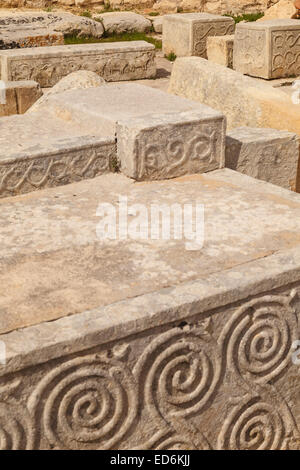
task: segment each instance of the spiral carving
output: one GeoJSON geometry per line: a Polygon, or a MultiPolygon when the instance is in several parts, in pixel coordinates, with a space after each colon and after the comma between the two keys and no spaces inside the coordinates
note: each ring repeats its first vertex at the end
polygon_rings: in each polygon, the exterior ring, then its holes
{"type": "Polygon", "coordinates": [[[290,355],[292,343],[296,336],[297,327],[294,311],[290,304],[292,299],[296,293],[292,292],[291,296],[266,296],[262,298],[252,300],[237,310],[221,334],[220,341],[223,350],[226,355],[228,365],[237,372],[250,387],[254,384],[263,385],[275,380],[278,376],[290,362],[290,355]]]}
{"type": "Polygon", "coordinates": [[[42,429],[51,445],[56,448],[80,448],[85,449],[94,448],[109,449],[125,436],[133,424],[137,410],[136,386],[132,377],[123,364],[113,360],[108,361],[92,356],[78,358],[62,364],[44,377],[29,400],[28,405],[35,418],[41,425],[42,429]]]}
{"type": "Polygon", "coordinates": [[[208,350],[208,343],[201,338],[201,333],[187,329],[174,328],[155,339],[144,351],[134,370],[146,405],[154,418],[161,417],[167,421],[171,417],[185,417],[200,410],[209,403],[218,385],[221,372],[221,362],[215,344],[208,350]]]}
{"type": "Polygon", "coordinates": [[[285,448],[285,437],[289,430],[289,416],[284,412],[273,405],[268,403],[257,397],[250,400],[246,400],[240,405],[234,408],[225,421],[218,440],[218,448],[229,450],[279,450],[285,448]]]}
{"type": "Polygon", "coordinates": [[[16,405],[12,405],[5,403],[0,403],[0,450],[32,450],[34,447],[34,427],[25,409],[16,405]]]}

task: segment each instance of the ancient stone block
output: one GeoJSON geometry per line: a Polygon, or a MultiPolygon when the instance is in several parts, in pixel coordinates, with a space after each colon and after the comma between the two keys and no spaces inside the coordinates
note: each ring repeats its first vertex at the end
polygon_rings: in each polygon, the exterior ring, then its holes
{"type": "Polygon", "coordinates": [[[151,29],[151,21],[143,16],[134,12],[127,11],[129,12],[108,12],[99,14],[92,16],[98,20],[100,20],[103,25],[104,29],[107,34],[120,34],[128,32],[149,32],[151,29]]]}
{"type": "Polygon", "coordinates": [[[242,73],[267,79],[296,76],[300,74],[300,63],[299,59],[300,49],[299,37],[300,33],[300,25],[298,20],[286,19],[280,19],[261,22],[250,22],[237,25],[234,45],[233,62],[234,69],[242,73]]]}
{"type": "Polygon", "coordinates": [[[64,35],[60,32],[50,31],[46,29],[39,28],[41,29],[30,29],[4,30],[0,32],[0,50],[20,48],[42,47],[56,45],[64,45],[64,35]]]}
{"type": "Polygon", "coordinates": [[[225,36],[211,36],[207,38],[207,58],[211,61],[229,68],[233,68],[233,51],[234,35],[227,35],[225,36]]]}
{"type": "Polygon", "coordinates": [[[225,119],[219,112],[209,111],[206,106],[200,111],[161,115],[151,115],[126,121],[119,121],[117,127],[118,159],[121,164],[121,170],[128,176],[138,180],[161,179],[172,178],[187,174],[204,173],[224,166],[224,147],[225,119]]]}
{"type": "Polygon", "coordinates": [[[0,296],[0,340],[6,351],[5,362],[0,363],[1,391],[0,415],[1,449],[138,449],[177,450],[198,449],[255,450],[300,449],[300,389],[299,372],[300,266],[299,228],[300,195],[229,170],[224,169],[183,179],[138,184],[122,175],[105,175],[96,179],[20,198],[16,203],[11,199],[1,201],[0,222],[0,286],[5,295],[0,296]],[[97,210],[101,202],[117,207],[120,195],[126,196],[130,207],[150,207],[152,203],[182,206],[187,202],[200,200],[204,205],[206,215],[205,242],[201,251],[186,251],[183,240],[98,239],[96,234],[97,210]]]}
{"type": "Polygon", "coordinates": [[[117,81],[147,78],[152,78],[156,75],[155,56],[155,49],[153,45],[143,41],[135,41],[131,42],[84,44],[64,46],[58,46],[10,50],[0,51],[1,69],[1,80],[35,80],[43,87],[50,87],[54,85],[63,77],[76,70],[88,70],[96,73],[108,81],[117,81]]]}
{"type": "Polygon", "coordinates": [[[42,92],[40,88],[39,84],[33,81],[19,81],[17,82],[5,82],[5,87],[3,90],[3,104],[0,103],[0,116],[8,116],[14,114],[23,114],[42,96],[42,92]]]}
{"type": "Polygon", "coordinates": [[[295,190],[299,155],[299,137],[295,134],[284,131],[280,131],[272,129],[243,127],[231,130],[226,137],[226,149],[225,166],[258,179],[273,183],[291,190],[295,190]]]}
{"type": "Polygon", "coordinates": [[[94,133],[92,128],[87,124],[61,120],[42,111],[22,116],[13,116],[0,118],[0,197],[7,197],[30,192],[47,187],[59,186],[94,177],[113,170],[114,162],[116,158],[116,145],[114,136],[102,137],[94,133]]]}
{"type": "Polygon", "coordinates": [[[220,36],[234,34],[235,24],[233,18],[216,15],[212,15],[207,13],[187,13],[185,14],[166,15],[163,19],[163,50],[166,55],[173,53],[177,56],[199,56],[207,59],[207,37],[212,36],[220,36]]]}

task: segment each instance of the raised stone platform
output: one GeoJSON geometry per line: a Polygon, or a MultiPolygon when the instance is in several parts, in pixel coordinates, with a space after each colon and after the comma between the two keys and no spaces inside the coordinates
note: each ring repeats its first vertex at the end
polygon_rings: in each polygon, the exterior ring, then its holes
{"type": "Polygon", "coordinates": [[[286,19],[279,19],[260,22],[248,22],[237,25],[234,46],[233,63],[234,69],[242,73],[267,79],[298,76],[300,73],[300,63],[299,59],[300,49],[300,24],[298,20],[286,19]]]}
{"type": "Polygon", "coordinates": [[[207,59],[207,38],[210,36],[220,36],[234,34],[235,26],[234,20],[230,17],[226,17],[219,15],[214,15],[206,13],[182,13],[184,14],[165,15],[163,18],[163,51],[166,55],[173,53],[177,56],[199,56],[207,59]]]}
{"type": "Polygon", "coordinates": [[[2,449],[233,449],[300,449],[300,392],[299,367],[293,360],[293,342],[299,338],[300,302],[300,196],[226,169],[204,175],[150,183],[135,183],[121,175],[105,175],[95,179],[56,189],[0,201],[0,293],[0,339],[6,347],[7,365],[0,365],[1,387],[0,424],[2,449]],[[100,202],[111,203],[118,208],[119,195],[128,197],[128,204],[181,204],[199,202],[205,205],[205,240],[201,251],[186,251],[184,240],[98,240],[96,232],[100,218],[95,215],[100,202]]]}
{"type": "Polygon", "coordinates": [[[42,96],[42,92],[37,82],[31,81],[20,81],[16,82],[7,82],[4,84],[4,88],[0,88],[1,95],[0,106],[0,117],[4,116],[8,116],[14,114],[23,114],[42,96]]]}
{"type": "Polygon", "coordinates": [[[295,191],[297,176],[299,156],[299,144],[300,138],[298,135],[285,131],[280,131],[272,129],[241,127],[227,133],[226,140],[225,166],[248,175],[286,188],[295,191]]]}
{"type": "Polygon", "coordinates": [[[155,54],[154,46],[144,41],[131,41],[133,42],[100,43],[31,48],[0,51],[1,71],[1,79],[6,81],[15,80],[35,80],[43,87],[50,87],[54,85],[62,78],[72,72],[79,70],[88,70],[96,73],[108,81],[119,81],[152,78],[156,75],[155,54]]]}

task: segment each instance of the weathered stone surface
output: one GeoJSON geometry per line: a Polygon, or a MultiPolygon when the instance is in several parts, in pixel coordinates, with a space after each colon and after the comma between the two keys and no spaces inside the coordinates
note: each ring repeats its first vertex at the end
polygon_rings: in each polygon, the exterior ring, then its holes
{"type": "Polygon", "coordinates": [[[6,82],[5,87],[1,94],[3,94],[3,105],[0,101],[0,117],[4,116],[8,116],[14,114],[23,114],[42,96],[42,92],[40,88],[39,84],[33,81],[20,81],[18,82],[6,82]]]}
{"type": "Polygon", "coordinates": [[[49,101],[49,96],[59,93],[76,89],[92,88],[101,86],[105,84],[105,80],[94,72],[83,70],[71,73],[63,78],[55,85],[44,93],[44,95],[39,99],[38,99],[28,112],[36,111],[43,105],[49,101]]]}
{"type": "Polygon", "coordinates": [[[278,19],[258,23],[254,22],[245,23],[237,25],[234,44],[233,63],[234,69],[244,74],[268,79],[295,76],[300,75],[300,64],[299,59],[300,49],[299,39],[300,31],[300,24],[298,20],[278,19]]]}
{"type": "Polygon", "coordinates": [[[132,12],[110,12],[106,13],[102,13],[99,15],[94,15],[94,19],[100,20],[103,25],[105,32],[109,34],[119,34],[127,32],[147,32],[151,30],[151,21],[139,14],[132,12]]]}
{"type": "Polygon", "coordinates": [[[152,115],[118,122],[117,128],[118,158],[121,164],[121,169],[124,174],[137,180],[146,180],[172,178],[188,174],[202,173],[224,167],[224,137],[226,129],[225,119],[223,115],[205,106],[198,111],[159,115],[152,115]]]}
{"type": "Polygon", "coordinates": [[[300,105],[293,104],[290,96],[282,91],[258,80],[244,75],[212,62],[196,57],[178,58],[173,66],[169,90],[170,92],[207,105],[222,112],[226,116],[228,129],[244,126],[270,128],[281,130],[285,129],[300,135],[300,105]]]}
{"type": "Polygon", "coordinates": [[[59,32],[50,32],[45,27],[44,29],[40,28],[41,29],[17,29],[19,30],[11,29],[7,30],[5,29],[0,31],[0,50],[5,49],[25,48],[30,47],[41,47],[55,45],[64,45],[64,35],[59,32]]]}
{"type": "Polygon", "coordinates": [[[59,186],[94,177],[107,172],[112,171],[114,162],[116,158],[116,145],[114,135],[102,136],[100,130],[96,133],[92,122],[85,123],[83,119],[76,122],[68,117],[64,120],[50,114],[44,111],[19,116],[4,117],[0,119],[0,197],[14,196],[48,187],[59,186]]]}
{"type": "Polygon", "coordinates": [[[298,195],[225,169],[172,182],[137,184],[119,175],[101,177],[95,180],[24,197],[18,201],[2,200],[0,214],[3,242],[0,246],[1,272],[1,332],[25,327],[0,336],[6,346],[7,364],[0,366],[2,398],[0,408],[1,429],[6,438],[1,441],[1,449],[137,449],[300,449],[299,364],[293,362],[294,343],[299,337],[300,298],[300,270],[299,233],[300,199],[298,195]],[[202,199],[207,214],[205,244],[200,252],[185,251],[183,241],[97,240],[95,214],[100,201],[116,203],[120,194],[129,196],[129,204],[180,203],[202,199]],[[66,316],[55,321],[40,323],[59,316],[66,316]],[[103,405],[103,396],[110,398],[103,405]]]}
{"type": "Polygon", "coordinates": [[[0,51],[1,69],[1,79],[6,80],[36,80],[43,87],[50,87],[54,85],[62,78],[71,72],[79,70],[88,70],[96,73],[108,81],[116,81],[147,78],[152,78],[156,75],[155,56],[155,49],[153,45],[143,41],[134,41],[130,42],[84,44],[64,46],[54,46],[47,48],[34,48],[0,51]]]}
{"type": "MultiPolygon", "coordinates": [[[[0,22],[1,34],[7,33],[16,34],[18,30],[23,31],[27,29],[33,37],[36,29],[36,33],[37,35],[42,28],[44,35],[46,30],[50,34],[56,32],[60,32],[63,34],[71,34],[79,36],[92,36],[98,38],[102,37],[104,30],[102,24],[89,18],[75,15],[63,12],[57,13],[47,13],[41,12],[31,13],[22,12],[22,14],[11,13],[13,14],[0,15],[0,22]]],[[[24,47],[29,47],[25,45],[24,47]]]]}
{"type": "Polygon", "coordinates": [[[297,172],[299,156],[299,137],[295,134],[284,131],[280,131],[272,129],[252,128],[243,127],[234,129],[226,136],[226,149],[225,166],[232,169],[248,175],[283,187],[294,191],[296,187],[297,172]]]}
{"type": "Polygon", "coordinates": [[[225,36],[211,36],[207,38],[207,56],[209,60],[226,67],[233,68],[233,53],[234,35],[227,35],[225,36]]]}
{"type": "Polygon", "coordinates": [[[263,21],[277,19],[289,19],[293,18],[293,16],[297,11],[294,5],[293,0],[280,0],[276,3],[268,8],[265,12],[263,17],[257,20],[258,21],[263,21]]]}
{"type": "Polygon", "coordinates": [[[153,18],[152,22],[154,31],[157,33],[162,33],[163,29],[163,16],[158,16],[160,17],[153,18]]]}
{"type": "Polygon", "coordinates": [[[234,33],[235,24],[232,18],[202,13],[188,13],[177,15],[165,15],[163,19],[163,51],[166,55],[173,53],[177,56],[199,56],[207,59],[207,47],[206,42],[208,36],[221,36],[234,33]]]}

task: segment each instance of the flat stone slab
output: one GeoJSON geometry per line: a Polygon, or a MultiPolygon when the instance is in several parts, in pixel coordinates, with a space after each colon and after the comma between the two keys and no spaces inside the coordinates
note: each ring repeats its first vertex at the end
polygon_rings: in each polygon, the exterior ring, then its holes
{"type": "Polygon", "coordinates": [[[177,56],[199,56],[207,59],[207,38],[210,36],[220,36],[234,34],[235,26],[234,20],[230,17],[226,17],[219,15],[214,15],[206,13],[185,13],[183,14],[164,15],[163,20],[163,51],[166,55],[173,53],[177,56]]]}
{"type": "Polygon", "coordinates": [[[64,36],[62,33],[53,31],[54,32],[50,32],[45,27],[44,29],[40,28],[41,29],[21,29],[17,30],[13,29],[6,29],[0,32],[0,50],[22,48],[43,47],[55,45],[64,45],[64,36]]]}
{"type": "Polygon", "coordinates": [[[38,83],[33,81],[20,81],[16,82],[10,82],[0,83],[0,117],[5,116],[16,114],[22,114],[26,112],[42,95],[42,91],[38,83]]]}
{"type": "Polygon", "coordinates": [[[201,110],[172,114],[154,115],[127,120],[119,121],[117,126],[118,158],[121,164],[121,169],[124,174],[137,180],[146,180],[172,178],[188,174],[202,173],[224,167],[224,135],[226,131],[226,124],[224,116],[220,113],[209,110],[205,107],[201,110]]]}
{"type": "Polygon", "coordinates": [[[286,19],[280,19],[260,22],[250,22],[238,24],[236,30],[233,60],[234,69],[242,73],[267,79],[297,76],[300,74],[300,63],[299,59],[300,49],[300,25],[298,20],[286,19]]]}
{"type": "Polygon", "coordinates": [[[300,138],[298,135],[285,131],[280,131],[272,129],[243,127],[235,129],[227,133],[226,140],[226,149],[225,166],[248,175],[286,188],[295,191],[296,185],[299,155],[299,142],[300,138]]]}
{"type": "Polygon", "coordinates": [[[207,56],[208,60],[209,60],[226,67],[233,68],[233,55],[234,35],[227,35],[223,36],[211,36],[207,38],[207,56]]]}
{"type": "Polygon", "coordinates": [[[117,81],[152,78],[156,75],[155,54],[154,46],[144,41],[131,41],[133,42],[100,43],[31,48],[0,51],[1,79],[6,81],[13,80],[35,80],[43,87],[50,87],[54,85],[62,78],[72,72],[80,70],[88,70],[96,73],[108,81],[117,81]]]}
{"type": "Polygon", "coordinates": [[[63,185],[100,175],[113,170],[113,165],[116,158],[116,144],[114,136],[101,136],[100,132],[93,132],[93,128],[87,124],[61,120],[43,111],[21,116],[13,116],[0,118],[0,198],[22,194],[44,188],[63,185]]]}
{"type": "Polygon", "coordinates": [[[300,294],[300,196],[224,168],[204,175],[150,183],[135,183],[121,175],[109,175],[57,189],[0,201],[0,306],[1,344],[6,349],[6,365],[0,364],[2,399],[0,407],[0,422],[3,435],[2,448],[55,449],[300,449],[299,372],[293,344],[299,338],[300,294]],[[119,204],[119,195],[128,196],[128,204],[182,204],[197,200],[205,205],[205,240],[201,251],[187,251],[183,240],[99,240],[95,234],[99,219],[96,215],[100,202],[119,204]]]}

